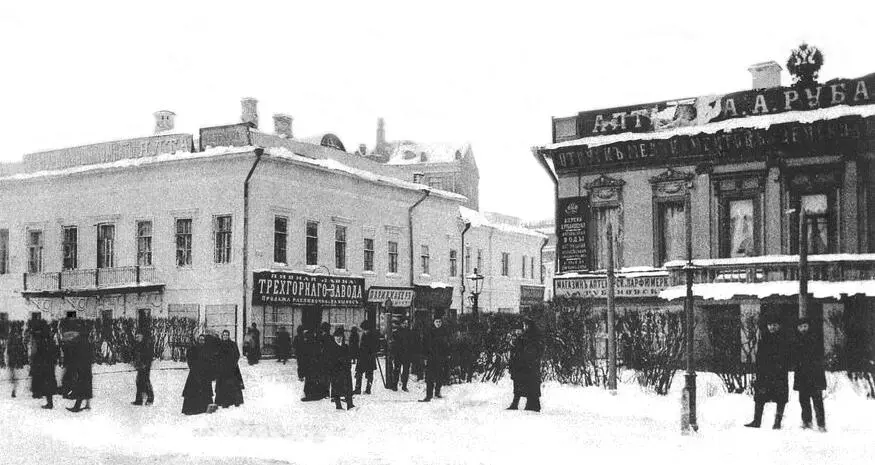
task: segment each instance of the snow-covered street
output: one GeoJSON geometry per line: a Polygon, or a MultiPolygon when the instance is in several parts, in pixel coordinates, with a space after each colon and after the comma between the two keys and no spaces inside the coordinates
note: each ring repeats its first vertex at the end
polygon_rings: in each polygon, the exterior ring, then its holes
{"type": "MultiPolygon", "coordinates": [[[[241,365],[246,385],[244,407],[220,410],[215,414],[190,417],[181,415],[181,392],[187,372],[182,364],[156,362],[152,377],[157,402],[152,407],[133,407],[134,372],[95,374],[93,410],[74,414],[63,409],[73,402],[56,399],[55,410],[41,410],[42,399],[31,399],[26,379],[20,383],[18,398],[9,398],[10,383],[3,381],[0,402],[0,461],[5,464],[62,463],[170,463],[443,464],[591,462],[630,463],[634,461],[680,464],[717,463],[866,463],[875,453],[875,403],[857,395],[844,377],[832,376],[826,404],[828,433],[800,429],[799,406],[793,393],[787,408],[783,430],[743,428],[752,413],[752,401],[748,396],[724,394],[716,380],[704,375],[700,377],[699,413],[700,433],[692,437],[680,435],[679,395],[661,397],[642,392],[634,383],[622,383],[616,397],[600,389],[544,384],[543,412],[504,411],[511,397],[509,379],[497,385],[482,383],[448,386],[443,397],[427,404],[415,402],[423,397],[424,383],[411,382],[411,393],[386,391],[379,383],[379,372],[373,395],[356,396],[353,411],[337,411],[329,401],[300,402],[302,387],[295,376],[294,360],[285,366],[268,359],[255,366],[241,365]]],[[[126,370],[126,365],[95,366],[95,373],[126,370]]],[[[767,406],[764,421],[771,426],[774,404],[767,406]]],[[[684,379],[679,375],[673,383],[676,393],[684,379]]]]}

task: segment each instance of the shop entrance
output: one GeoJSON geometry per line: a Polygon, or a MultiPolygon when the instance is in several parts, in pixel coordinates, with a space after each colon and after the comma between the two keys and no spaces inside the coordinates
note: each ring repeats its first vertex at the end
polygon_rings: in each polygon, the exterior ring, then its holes
{"type": "Polygon", "coordinates": [[[305,330],[310,330],[315,334],[322,320],[322,308],[318,306],[308,306],[302,308],[302,317],[301,324],[305,330]]]}

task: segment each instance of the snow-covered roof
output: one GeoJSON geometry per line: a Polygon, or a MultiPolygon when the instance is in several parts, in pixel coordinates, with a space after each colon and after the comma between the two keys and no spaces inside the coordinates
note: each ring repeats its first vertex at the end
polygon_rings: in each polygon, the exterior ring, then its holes
{"type": "MultiPolygon", "coordinates": [[[[737,296],[752,296],[760,299],[775,295],[787,296],[798,295],[799,281],[772,281],[770,282],[746,283],[702,283],[693,285],[693,295],[708,300],[727,300],[737,296]]],[[[870,297],[875,297],[875,280],[867,280],[863,281],[808,281],[808,291],[815,299],[834,298],[838,299],[843,295],[850,296],[860,294],[870,297]]],[[[684,298],[686,294],[686,286],[682,285],[668,288],[660,292],[659,297],[666,300],[684,298]]]]}
{"type": "Polygon", "coordinates": [[[546,145],[544,149],[553,150],[565,147],[582,146],[595,147],[630,141],[669,139],[676,136],[692,136],[700,134],[714,134],[721,131],[729,132],[735,129],[745,128],[766,129],[773,125],[793,122],[804,123],[812,123],[816,121],[836,119],[847,116],[858,116],[867,117],[875,115],[875,104],[851,106],[844,105],[805,111],[793,111],[782,113],[752,116],[743,118],[731,119],[718,122],[695,126],[680,127],[656,132],[629,132],[616,134],[587,137],[546,145]]]}
{"type": "Polygon", "coordinates": [[[482,227],[490,227],[498,230],[520,234],[538,237],[546,239],[547,236],[534,230],[520,226],[516,226],[498,222],[491,222],[483,213],[460,205],[459,209],[460,215],[463,221],[470,224],[473,228],[482,227]]]}
{"type": "MultiPolygon", "coordinates": [[[[766,255],[764,256],[708,259],[696,259],[692,261],[692,265],[703,267],[749,265],[799,263],[799,255],[766,255]]],[[[821,254],[808,256],[808,262],[818,263],[829,262],[858,262],[875,261],[875,253],[867,254],[821,254]]],[[[674,260],[665,263],[665,268],[681,268],[687,264],[687,260],[674,260]]]]}
{"type": "Polygon", "coordinates": [[[409,190],[422,191],[426,190],[430,191],[432,195],[462,202],[468,201],[466,196],[443,190],[431,188],[422,184],[405,181],[393,177],[381,175],[368,171],[351,167],[343,164],[333,159],[312,159],[295,153],[284,147],[273,147],[265,149],[265,153],[275,157],[292,161],[311,166],[338,172],[342,172],[351,176],[373,182],[409,190]]]}
{"type": "Polygon", "coordinates": [[[404,140],[391,142],[392,151],[389,155],[389,160],[386,164],[401,165],[423,163],[445,163],[457,160],[457,152],[459,158],[463,157],[470,148],[470,143],[424,143],[404,140]],[[425,154],[427,159],[423,160],[422,154],[425,154]]]}

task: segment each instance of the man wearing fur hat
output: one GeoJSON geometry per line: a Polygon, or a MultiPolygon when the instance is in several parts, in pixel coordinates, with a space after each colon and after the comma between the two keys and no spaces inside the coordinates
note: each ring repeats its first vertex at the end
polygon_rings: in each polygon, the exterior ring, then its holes
{"type": "Polygon", "coordinates": [[[822,396],[822,392],[826,387],[826,383],[823,365],[823,352],[821,343],[809,329],[811,321],[807,318],[803,318],[797,321],[796,338],[793,354],[794,362],[794,380],[793,387],[799,394],[799,401],[802,411],[803,428],[808,429],[812,427],[812,403],[814,408],[817,424],[820,431],[825,431],[825,416],[822,396]]]}
{"type": "Polygon", "coordinates": [[[330,374],[330,383],[331,397],[335,405],[337,410],[343,410],[341,403],[341,397],[344,397],[348,409],[354,408],[352,397],[351,361],[349,355],[349,348],[344,339],[344,329],[342,326],[336,328],[333,334],[333,341],[327,348],[328,369],[330,374]]]}
{"type": "Polygon", "coordinates": [[[777,315],[768,315],[767,319],[766,331],[762,331],[758,345],[756,359],[756,377],[754,385],[755,412],[753,421],[744,426],[760,428],[764,406],[768,401],[777,403],[773,429],[780,429],[783,415],[789,394],[788,381],[789,359],[788,348],[780,331],[780,322],[777,315]]]}
{"type": "Polygon", "coordinates": [[[433,320],[433,326],[428,332],[425,340],[426,370],[426,397],[418,402],[430,402],[433,397],[441,398],[442,379],[445,371],[447,358],[449,354],[449,339],[445,328],[442,328],[442,319],[440,315],[436,314],[433,320]]]}

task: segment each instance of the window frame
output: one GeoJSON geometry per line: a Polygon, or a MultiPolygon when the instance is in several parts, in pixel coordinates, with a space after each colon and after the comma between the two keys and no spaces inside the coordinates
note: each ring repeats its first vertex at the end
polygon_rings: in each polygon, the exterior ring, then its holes
{"type": "Polygon", "coordinates": [[[8,274],[10,272],[9,267],[9,230],[6,228],[0,228],[0,275],[8,274]]]}
{"type": "Polygon", "coordinates": [[[154,253],[153,248],[154,224],[152,220],[136,220],[135,225],[136,251],[136,262],[138,266],[153,266],[154,253]],[[148,224],[148,235],[141,234],[141,225],[145,225],[148,224]]]}
{"type": "Polygon", "coordinates": [[[175,261],[176,267],[181,268],[189,268],[193,267],[193,217],[178,217],[174,219],[174,239],[175,261]],[[185,224],[189,225],[187,231],[180,230],[180,226],[185,224]],[[183,243],[180,245],[180,239],[183,239],[183,243]]]}
{"type": "Polygon", "coordinates": [[[449,277],[456,277],[458,273],[458,253],[456,249],[449,249],[449,277]]]}
{"type": "MultiPolygon", "coordinates": [[[[841,225],[839,219],[842,206],[843,170],[841,165],[818,165],[801,167],[787,173],[785,180],[785,205],[794,211],[789,217],[789,222],[786,229],[787,250],[789,254],[799,254],[799,217],[802,206],[802,197],[808,195],[825,195],[828,209],[826,215],[828,247],[826,251],[817,254],[831,254],[838,253],[841,249],[841,225]]],[[[809,254],[813,254],[809,249],[809,254]]]]}
{"type": "Polygon", "coordinates": [[[97,241],[96,268],[100,269],[115,268],[115,249],[116,227],[115,223],[109,222],[97,224],[97,241]],[[112,231],[111,237],[107,240],[106,231],[112,231]]]}
{"type": "Polygon", "coordinates": [[[429,246],[422,244],[421,247],[420,259],[421,267],[421,274],[426,275],[430,275],[430,255],[429,246]]]}
{"type": "Polygon", "coordinates": [[[387,273],[398,273],[399,259],[398,241],[389,240],[387,243],[388,265],[387,269],[387,273]]]}
{"type": "Polygon", "coordinates": [[[38,228],[28,228],[26,231],[27,261],[27,273],[41,273],[43,269],[44,231],[38,228]],[[34,232],[38,234],[38,239],[37,243],[32,243],[31,238],[32,240],[34,232]]]}
{"type": "Polygon", "coordinates": [[[305,265],[312,266],[318,265],[318,244],[319,222],[314,220],[307,220],[305,226],[305,265]],[[314,234],[311,234],[311,225],[313,229],[314,234]]]}
{"type": "Polygon", "coordinates": [[[280,215],[274,215],[273,227],[274,235],[274,243],[273,262],[285,265],[288,264],[288,244],[289,222],[288,216],[280,215]],[[278,229],[278,222],[283,222],[283,230],[278,229]]]}
{"type": "Polygon", "coordinates": [[[510,254],[507,252],[502,252],[501,259],[501,276],[508,277],[509,275],[509,270],[510,254]]]}
{"type": "Polygon", "coordinates": [[[347,270],[347,234],[348,228],[344,225],[335,224],[335,238],[334,242],[335,260],[335,269],[342,270],[347,270]]]}
{"type": "Polygon", "coordinates": [[[62,226],[62,271],[73,270],[78,269],[78,227],[74,225],[62,226]],[[72,231],[73,233],[72,242],[68,233],[72,231]]]}
{"type": "Polygon", "coordinates": [[[747,200],[751,200],[753,207],[753,222],[754,256],[762,256],[764,249],[764,234],[763,203],[765,192],[765,173],[757,172],[744,172],[721,175],[712,175],[712,181],[714,210],[718,213],[714,220],[714,236],[716,240],[716,248],[719,258],[729,258],[731,254],[730,219],[729,215],[731,202],[747,200]]]}
{"type": "Polygon", "coordinates": [[[624,263],[623,254],[624,228],[623,193],[624,181],[603,174],[585,185],[590,195],[589,218],[587,230],[588,236],[587,240],[590,258],[589,267],[590,271],[605,269],[598,266],[599,252],[599,246],[605,240],[604,231],[599,231],[597,219],[597,213],[602,210],[613,209],[617,210],[616,228],[612,231],[615,244],[614,251],[614,269],[621,269],[624,263]]]}
{"type": "Polygon", "coordinates": [[[373,237],[363,237],[363,271],[374,272],[375,270],[375,241],[373,237]]]}

